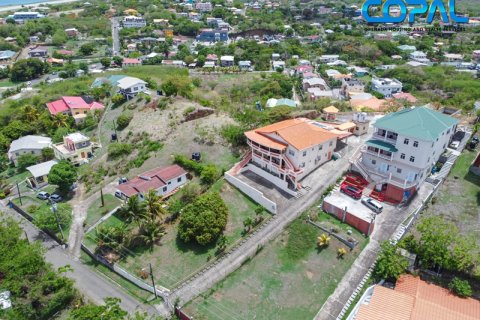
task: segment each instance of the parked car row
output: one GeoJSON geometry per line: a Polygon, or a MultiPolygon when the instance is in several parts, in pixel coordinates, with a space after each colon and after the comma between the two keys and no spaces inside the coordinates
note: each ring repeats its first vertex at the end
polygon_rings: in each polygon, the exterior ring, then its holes
{"type": "Polygon", "coordinates": [[[56,194],[55,193],[51,195],[47,192],[41,191],[43,192],[39,192],[36,197],[39,199],[44,200],[51,200],[55,202],[59,202],[63,200],[63,199],[60,195],[56,194]]]}
{"type": "Polygon", "coordinates": [[[383,210],[383,206],[377,201],[369,197],[364,197],[362,198],[362,191],[359,189],[353,186],[343,184],[340,188],[340,192],[345,194],[357,200],[363,198],[361,199],[361,203],[369,208],[377,214],[382,212],[383,210]]]}

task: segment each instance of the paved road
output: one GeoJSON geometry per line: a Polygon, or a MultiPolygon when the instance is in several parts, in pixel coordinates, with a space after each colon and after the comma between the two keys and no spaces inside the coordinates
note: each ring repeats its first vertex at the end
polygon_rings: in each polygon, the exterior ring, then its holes
{"type": "Polygon", "coordinates": [[[29,241],[40,240],[46,249],[45,257],[48,262],[52,264],[55,269],[69,264],[74,270],[65,274],[70,278],[75,280],[75,284],[79,291],[94,303],[99,304],[103,303],[104,298],[111,297],[115,297],[121,299],[121,307],[130,313],[137,311],[145,311],[152,315],[156,313],[153,308],[142,304],[127,293],[123,291],[121,287],[92,270],[87,266],[71,258],[67,250],[65,250],[47,235],[38,229],[31,223],[12,210],[6,207],[4,203],[0,201],[0,210],[20,222],[28,237],[29,241]]]}
{"type": "Polygon", "coordinates": [[[111,18],[112,32],[112,45],[113,43],[112,50],[114,56],[121,54],[120,53],[120,49],[121,49],[120,45],[119,32],[120,24],[117,17],[113,17],[111,18]]]}

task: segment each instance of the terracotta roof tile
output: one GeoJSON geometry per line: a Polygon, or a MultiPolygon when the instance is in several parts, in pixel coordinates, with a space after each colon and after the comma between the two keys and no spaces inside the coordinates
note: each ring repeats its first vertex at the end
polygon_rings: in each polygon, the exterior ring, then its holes
{"type": "Polygon", "coordinates": [[[281,141],[284,141],[298,150],[303,150],[309,147],[317,145],[336,138],[338,137],[338,135],[315,125],[310,120],[303,118],[297,118],[283,121],[247,132],[245,134],[249,139],[271,148],[275,148],[283,151],[287,145],[281,141]]]}
{"type": "Polygon", "coordinates": [[[471,298],[461,298],[454,295],[448,290],[436,285],[427,283],[419,278],[416,278],[410,275],[404,275],[398,280],[394,290],[380,286],[376,286],[369,304],[362,304],[355,318],[355,320],[434,320],[476,320],[480,319],[480,302],[471,298]]]}

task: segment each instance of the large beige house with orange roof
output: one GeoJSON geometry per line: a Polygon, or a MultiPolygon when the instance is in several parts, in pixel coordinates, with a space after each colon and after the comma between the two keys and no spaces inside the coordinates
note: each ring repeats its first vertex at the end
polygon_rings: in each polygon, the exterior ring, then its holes
{"type": "Polygon", "coordinates": [[[319,123],[305,118],[297,118],[283,121],[246,132],[247,142],[251,149],[242,161],[233,170],[234,174],[245,167],[273,183],[279,188],[294,196],[301,187],[299,181],[321,165],[331,159],[337,143],[337,139],[350,134],[336,130],[328,130],[319,123]]]}
{"type": "Polygon", "coordinates": [[[378,285],[368,289],[362,297],[355,308],[347,319],[352,320],[449,320],[475,320],[480,319],[480,301],[470,298],[461,298],[454,295],[448,290],[433,284],[427,283],[419,278],[408,275],[403,275],[397,282],[395,289],[391,289],[378,285]]]}

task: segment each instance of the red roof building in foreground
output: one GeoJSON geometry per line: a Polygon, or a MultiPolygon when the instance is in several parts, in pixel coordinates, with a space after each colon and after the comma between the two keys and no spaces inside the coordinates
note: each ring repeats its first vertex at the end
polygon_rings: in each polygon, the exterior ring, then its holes
{"type": "Polygon", "coordinates": [[[166,167],[153,169],[142,174],[125,183],[121,184],[117,187],[116,195],[122,198],[128,198],[137,195],[142,198],[151,190],[156,190],[158,195],[161,195],[165,197],[170,195],[177,191],[179,187],[187,182],[187,173],[184,169],[177,165],[173,165],[166,167]]]}
{"type": "Polygon", "coordinates": [[[87,98],[72,96],[65,96],[60,99],[49,103],[47,103],[47,107],[52,116],[61,113],[73,116],[77,122],[78,122],[84,119],[89,111],[97,109],[105,109],[104,105],[98,102],[92,101],[87,98]]]}
{"type": "Polygon", "coordinates": [[[410,275],[403,275],[397,282],[395,289],[391,289],[378,285],[374,287],[373,293],[368,303],[361,301],[359,302],[360,306],[356,314],[352,319],[359,320],[469,320],[476,320],[480,319],[480,301],[470,298],[461,298],[454,295],[448,290],[410,275]]]}

